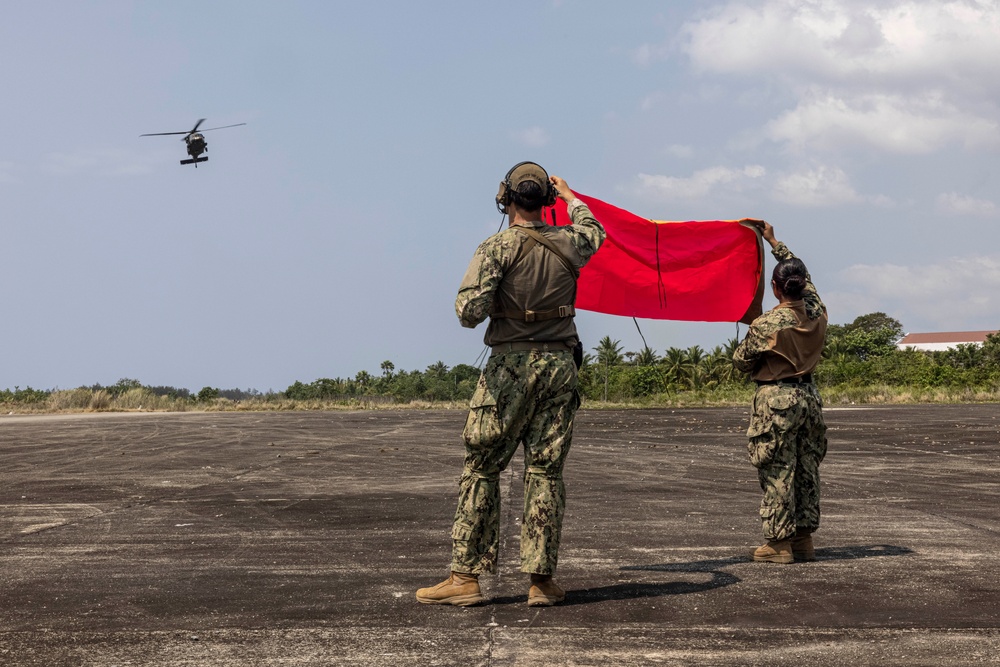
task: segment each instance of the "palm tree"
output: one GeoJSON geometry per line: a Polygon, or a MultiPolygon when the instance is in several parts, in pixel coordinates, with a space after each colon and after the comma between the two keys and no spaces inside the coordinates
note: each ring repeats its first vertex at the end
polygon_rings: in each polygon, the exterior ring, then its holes
{"type": "Polygon", "coordinates": [[[635,364],[639,366],[649,366],[657,364],[660,360],[660,359],[656,352],[647,345],[634,357],[635,364]]]}
{"type": "Polygon", "coordinates": [[[686,357],[690,364],[696,366],[702,363],[706,356],[705,352],[699,345],[694,345],[686,350],[686,357]]]}
{"type": "Polygon", "coordinates": [[[736,369],[732,362],[732,352],[730,348],[735,348],[734,339],[724,347],[718,345],[712,350],[707,360],[707,367],[710,375],[713,381],[718,384],[731,383],[738,381],[742,375],[736,369]]]}
{"type": "Polygon", "coordinates": [[[680,384],[685,375],[688,361],[684,350],[675,347],[667,348],[665,355],[662,360],[669,381],[676,385],[680,384]]]}
{"type": "Polygon", "coordinates": [[[366,389],[371,385],[372,377],[367,371],[362,370],[357,373],[354,380],[361,391],[361,393],[366,393],[366,389]]]}
{"type": "Polygon", "coordinates": [[[609,336],[605,336],[594,349],[597,354],[597,359],[598,363],[605,366],[620,365],[623,360],[623,354],[621,345],[619,340],[612,341],[609,336]]]}
{"type": "Polygon", "coordinates": [[[619,340],[612,341],[609,336],[606,336],[599,341],[598,346],[594,349],[597,354],[597,359],[599,364],[604,366],[605,370],[603,400],[607,402],[609,372],[612,365],[616,366],[621,364],[623,359],[622,350],[619,340]]]}
{"type": "Polygon", "coordinates": [[[439,361],[427,367],[426,372],[429,376],[437,378],[442,378],[448,373],[449,368],[443,361],[439,361]]]}
{"type": "Polygon", "coordinates": [[[697,390],[707,385],[711,385],[710,376],[705,364],[692,364],[686,370],[686,380],[690,389],[697,390]]]}

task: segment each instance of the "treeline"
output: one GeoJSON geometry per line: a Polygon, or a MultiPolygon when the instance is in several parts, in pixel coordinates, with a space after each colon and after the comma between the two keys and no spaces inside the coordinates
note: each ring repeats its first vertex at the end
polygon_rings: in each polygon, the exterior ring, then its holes
{"type": "MultiPolygon", "coordinates": [[[[944,351],[899,350],[896,344],[904,335],[903,324],[883,313],[877,312],[858,317],[852,323],[829,326],[822,360],[814,376],[825,396],[832,402],[906,400],[1000,400],[1000,335],[989,336],[983,345],[968,344],[944,351]]],[[[696,346],[686,349],[668,348],[662,356],[647,347],[638,352],[623,352],[620,343],[605,336],[585,361],[580,380],[584,395],[593,400],[624,402],[651,397],[669,398],[672,394],[695,393],[714,403],[747,395],[754,388],[747,375],[735,371],[731,359],[739,340],[734,339],[709,351],[696,346]]]]}
{"type": "Polygon", "coordinates": [[[462,401],[470,399],[481,371],[474,366],[463,364],[450,368],[440,360],[423,371],[397,372],[394,363],[388,360],[381,363],[381,375],[374,376],[363,370],[352,379],[319,379],[307,384],[296,381],[282,394],[286,398],[296,400],[348,400],[366,397],[384,397],[399,402],[426,401],[435,402],[462,401]]]}
{"type": "Polygon", "coordinates": [[[39,390],[29,387],[0,390],[0,404],[15,405],[40,410],[70,411],[77,410],[182,410],[225,402],[234,403],[265,399],[269,396],[253,389],[230,389],[224,390],[206,386],[196,393],[184,388],[144,385],[137,379],[123,378],[113,385],[107,386],[96,384],[69,390],[39,390]]]}
{"type": "MultiPolygon", "coordinates": [[[[352,378],[321,378],[308,383],[297,381],[280,393],[206,387],[197,392],[166,386],[146,386],[134,379],[123,379],[111,386],[96,385],[70,390],[0,389],[0,403],[38,410],[106,410],[269,409],[312,409],[341,405],[350,407],[376,404],[461,403],[470,399],[481,370],[465,363],[450,367],[440,361],[421,371],[397,371],[393,362],[385,360],[377,376],[362,370],[352,378]]],[[[1000,400],[1000,335],[990,336],[984,345],[961,345],[949,351],[929,352],[897,349],[896,342],[903,336],[903,324],[881,312],[864,315],[847,324],[829,326],[823,359],[815,375],[828,403],[939,400],[1000,400]]],[[[661,354],[647,346],[637,352],[624,350],[620,342],[605,336],[585,355],[580,374],[580,391],[589,403],[704,404],[746,402],[754,389],[750,380],[732,366],[732,354],[739,341],[735,339],[707,351],[696,345],[688,348],[668,348],[661,354]]]]}

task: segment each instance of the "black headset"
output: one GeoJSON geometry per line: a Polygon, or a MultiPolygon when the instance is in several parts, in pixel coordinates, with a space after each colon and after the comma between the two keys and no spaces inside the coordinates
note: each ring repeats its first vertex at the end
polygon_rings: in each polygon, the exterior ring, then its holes
{"type": "Polygon", "coordinates": [[[515,194],[514,187],[510,180],[513,172],[523,165],[535,165],[544,175],[545,186],[543,206],[552,206],[555,202],[558,196],[556,189],[549,180],[549,176],[546,170],[537,163],[530,161],[522,161],[513,166],[506,174],[500,185],[498,193],[495,199],[498,211],[503,214],[507,214],[507,208],[511,202],[515,194]]]}

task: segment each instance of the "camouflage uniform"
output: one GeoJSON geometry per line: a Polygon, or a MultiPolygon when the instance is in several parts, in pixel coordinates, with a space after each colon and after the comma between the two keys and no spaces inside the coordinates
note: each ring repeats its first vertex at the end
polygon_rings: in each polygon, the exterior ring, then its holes
{"type": "MultiPolygon", "coordinates": [[[[521,571],[552,575],[556,568],[565,498],[562,471],[571,442],[574,414],[579,404],[576,368],[571,350],[578,340],[572,316],[532,322],[496,317],[500,300],[523,311],[537,306],[538,311],[560,305],[567,295],[552,296],[562,288],[569,289],[570,305],[575,294],[575,278],[551,251],[539,245],[523,252],[526,237],[511,227],[487,239],[476,251],[458,294],[455,310],[463,326],[473,327],[492,315],[485,339],[494,350],[479,380],[463,434],[467,451],[452,534],[453,543],[452,572],[475,574],[495,570],[498,555],[500,495],[499,478],[520,443],[524,443],[525,478],[523,519],[521,529],[521,571]],[[527,274],[512,270],[523,265],[527,274]]],[[[606,236],[603,228],[581,201],[570,203],[571,226],[555,228],[538,223],[533,228],[555,242],[575,267],[582,267],[598,249],[606,236]]]]}
{"type": "MultiPolygon", "coordinates": [[[[822,414],[822,402],[811,375],[821,356],[827,321],[826,309],[809,278],[801,300],[781,304],[754,320],[745,338],[734,353],[734,364],[740,371],[749,372],[758,385],[747,435],[750,462],[758,469],[759,482],[764,493],[760,508],[764,538],[776,541],[791,537],[797,532],[808,533],[817,529],[820,521],[820,493],[819,466],[827,451],[826,427],[822,414]]],[[[784,244],[780,243],[771,252],[779,260],[795,257],[784,244]]]]}

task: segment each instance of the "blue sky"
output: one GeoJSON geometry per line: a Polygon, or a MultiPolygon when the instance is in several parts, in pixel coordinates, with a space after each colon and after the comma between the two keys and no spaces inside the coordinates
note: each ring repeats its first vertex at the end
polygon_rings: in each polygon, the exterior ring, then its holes
{"type": "MultiPolygon", "coordinates": [[[[679,1],[351,2],[89,2],[4,0],[0,37],[3,141],[0,145],[0,254],[4,299],[0,387],[65,388],[134,378],[151,385],[284,390],[292,382],[378,371],[385,359],[402,371],[477,361],[484,331],[461,329],[453,312],[454,295],[473,250],[501,224],[492,200],[501,177],[518,160],[535,160],[578,190],[653,219],[765,218],[807,264],[836,324],[879,309],[900,320],[908,332],[1000,328],[1000,75],[1000,5],[994,1],[918,2],[834,0],[679,1]],[[197,168],[177,164],[186,155],[180,137],[142,137],[142,133],[187,130],[203,116],[208,127],[244,122],[248,125],[207,134],[210,161],[197,168]]],[[[737,333],[735,324],[639,321],[653,348],[720,345],[737,333]]],[[[643,346],[632,320],[583,312],[577,323],[588,346],[607,334],[634,351],[643,346]]]]}

